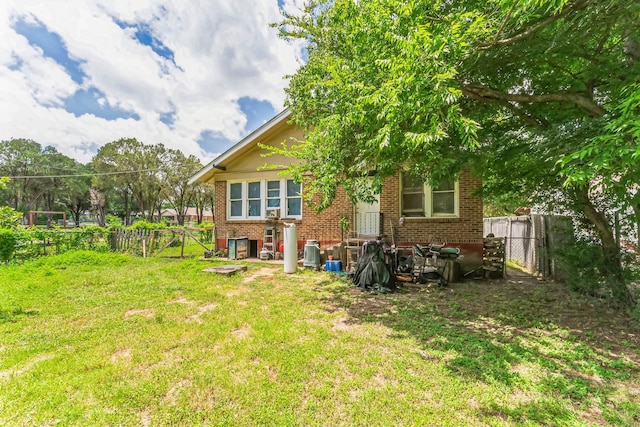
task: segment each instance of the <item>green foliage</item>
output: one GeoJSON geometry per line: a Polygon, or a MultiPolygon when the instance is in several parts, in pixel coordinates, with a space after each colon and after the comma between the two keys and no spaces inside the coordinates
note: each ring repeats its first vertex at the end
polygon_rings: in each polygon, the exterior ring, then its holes
{"type": "Polygon", "coordinates": [[[124,224],[120,218],[114,215],[106,215],[105,222],[106,226],[111,229],[122,228],[124,228],[124,224]]]}
{"type": "MultiPolygon", "coordinates": [[[[284,37],[307,42],[310,58],[291,79],[287,94],[293,120],[307,131],[305,141],[273,151],[303,159],[287,168],[297,181],[304,183],[306,202],[318,197],[317,211],[326,208],[337,194],[336,188],[342,185],[353,198],[364,199],[379,189],[383,179],[404,169],[433,183],[468,166],[484,179],[484,197],[495,206],[561,202],[562,207],[582,214],[595,225],[606,258],[617,259],[608,212],[634,209],[637,217],[640,210],[638,155],[640,88],[636,77],[640,74],[640,3],[625,0],[597,1],[518,1],[509,0],[465,1],[340,0],[310,2],[302,14],[287,16],[279,29],[284,37]],[[596,208],[592,198],[599,192],[606,201],[596,208]],[[371,170],[377,171],[372,181],[361,178],[371,170]]],[[[619,282],[620,266],[613,262],[609,273],[619,282]]],[[[626,292],[613,292],[623,298],[626,292]]]]}
{"type": "Polygon", "coordinates": [[[605,282],[604,271],[604,258],[599,243],[592,238],[584,236],[577,238],[575,242],[560,247],[552,256],[558,263],[569,289],[587,294],[594,294],[602,291],[605,282]]]}
{"type": "Polygon", "coordinates": [[[88,186],[90,179],[86,176],[68,176],[87,173],[87,168],[69,157],[60,153],[53,147],[49,146],[43,147],[36,141],[20,138],[0,142],[0,174],[10,176],[19,176],[24,178],[14,179],[5,184],[6,188],[0,195],[0,204],[5,204],[24,213],[34,210],[62,211],[71,210],[75,215],[89,207],[88,186]],[[60,177],[56,175],[63,175],[62,170],[66,176],[60,177]]]}
{"type": "Polygon", "coordinates": [[[215,235],[214,231],[216,226],[212,223],[206,221],[201,223],[197,227],[201,230],[199,233],[201,242],[205,244],[212,243],[215,248],[215,243],[214,239],[215,235]]]}
{"type": "Polygon", "coordinates": [[[20,223],[22,217],[21,213],[16,211],[8,206],[0,206],[0,229],[14,229],[18,227],[20,223]]]}
{"type": "Polygon", "coordinates": [[[128,217],[131,211],[131,202],[135,203],[136,210],[146,215],[146,219],[151,221],[161,200],[162,183],[160,182],[159,173],[164,167],[162,159],[166,152],[164,144],[148,145],[134,138],[123,138],[103,145],[93,159],[92,165],[95,170],[104,174],[95,176],[93,184],[98,189],[110,192],[114,197],[121,197],[124,208],[123,217],[128,217]]]}
{"type": "Polygon", "coordinates": [[[141,221],[137,221],[133,224],[130,226],[125,228],[137,230],[138,229],[152,230],[161,229],[166,229],[171,228],[164,222],[160,222],[156,223],[142,220],[141,221]]]}
{"type": "Polygon", "coordinates": [[[195,156],[186,157],[180,150],[167,149],[162,158],[164,165],[160,172],[162,176],[161,181],[163,183],[162,190],[163,198],[174,208],[178,214],[178,225],[184,225],[184,217],[182,214],[191,203],[195,202],[198,193],[202,191],[202,184],[189,184],[190,178],[203,167],[201,163],[195,156]]]}
{"type": "Polygon", "coordinates": [[[0,261],[6,262],[12,259],[15,253],[17,242],[17,238],[16,233],[14,230],[6,228],[0,228],[0,261]]]}
{"type": "Polygon", "coordinates": [[[0,229],[0,259],[4,261],[16,260],[23,261],[47,255],[61,254],[69,251],[80,250],[104,251],[108,250],[107,240],[108,230],[98,227],[84,227],[66,230],[58,229],[40,229],[36,228],[28,229],[21,228],[13,229],[0,229]]]}

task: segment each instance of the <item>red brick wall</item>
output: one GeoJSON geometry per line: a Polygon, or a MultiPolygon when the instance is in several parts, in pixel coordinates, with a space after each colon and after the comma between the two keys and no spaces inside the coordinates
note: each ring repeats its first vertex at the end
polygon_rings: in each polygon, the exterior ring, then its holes
{"type": "Polygon", "coordinates": [[[399,175],[389,178],[385,181],[380,199],[381,210],[384,214],[384,229],[387,236],[391,237],[390,229],[393,224],[395,246],[410,246],[414,243],[447,242],[447,245],[461,248],[461,252],[464,256],[461,261],[469,268],[482,262],[483,237],[483,207],[481,197],[473,193],[481,187],[481,180],[465,170],[459,178],[459,218],[405,218],[403,225],[400,225],[400,199],[399,192],[400,184],[399,175]]]}
{"type": "MultiPolygon", "coordinates": [[[[284,222],[292,222],[296,224],[299,249],[303,248],[306,240],[319,240],[323,246],[339,243],[343,238],[342,230],[340,226],[340,217],[345,214],[349,219],[349,223],[352,224],[353,206],[347,198],[343,189],[339,189],[332,205],[319,214],[315,214],[309,207],[303,205],[303,220],[284,220],[284,222]]],[[[263,220],[246,220],[226,221],[226,194],[227,188],[226,181],[216,181],[215,186],[216,237],[218,248],[226,247],[226,237],[246,236],[251,240],[258,240],[258,249],[262,247],[264,232],[267,221],[263,220]]],[[[283,238],[282,221],[277,224],[277,239],[281,242],[283,238]]]]}
{"type": "MultiPolygon", "coordinates": [[[[447,242],[449,246],[460,247],[464,256],[464,264],[472,265],[481,263],[482,256],[483,234],[482,200],[473,193],[481,186],[481,180],[466,171],[461,175],[459,182],[459,218],[405,218],[404,224],[400,226],[400,188],[399,175],[389,178],[385,181],[380,199],[380,207],[384,217],[383,232],[388,243],[394,241],[397,246],[410,245],[414,243],[447,242]],[[393,225],[393,239],[390,232],[393,225]]],[[[353,206],[346,196],[344,190],[340,188],[331,207],[317,215],[308,206],[303,206],[303,220],[291,221],[296,224],[299,248],[303,248],[306,241],[310,239],[318,240],[325,246],[339,242],[344,238],[340,224],[341,215],[346,215],[349,219],[349,223],[353,224],[353,206]]],[[[216,218],[216,231],[218,247],[226,247],[226,237],[246,236],[251,240],[258,240],[258,249],[261,248],[266,221],[226,221],[226,181],[215,182],[216,198],[215,206],[216,218]]],[[[282,241],[282,223],[278,227],[278,240],[282,241]]]]}
{"type": "Polygon", "coordinates": [[[385,216],[385,229],[388,233],[388,226],[391,222],[394,227],[396,243],[426,243],[434,241],[441,241],[461,243],[482,243],[483,235],[482,199],[472,193],[482,185],[480,179],[474,177],[468,172],[464,172],[459,181],[459,218],[405,218],[403,226],[398,223],[401,216],[399,190],[400,184],[398,175],[386,180],[380,200],[381,208],[385,216]]]}

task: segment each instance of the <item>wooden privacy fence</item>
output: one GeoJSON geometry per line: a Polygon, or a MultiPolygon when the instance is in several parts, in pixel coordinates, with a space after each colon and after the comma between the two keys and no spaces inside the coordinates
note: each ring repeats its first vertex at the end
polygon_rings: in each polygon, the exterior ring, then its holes
{"type": "Polygon", "coordinates": [[[560,250],[567,242],[572,240],[573,234],[573,228],[570,219],[562,216],[546,215],[526,215],[524,216],[484,218],[484,232],[485,236],[491,233],[497,238],[505,238],[505,258],[507,262],[513,263],[525,269],[530,273],[546,278],[561,278],[563,274],[554,258],[554,252],[560,250]]]}
{"type": "Polygon", "coordinates": [[[189,243],[194,242],[204,249],[205,253],[211,253],[215,251],[215,227],[207,228],[171,229],[121,229],[113,231],[111,237],[111,248],[113,251],[138,253],[145,257],[160,255],[166,248],[180,246],[180,257],[184,257],[185,246],[189,243]]]}

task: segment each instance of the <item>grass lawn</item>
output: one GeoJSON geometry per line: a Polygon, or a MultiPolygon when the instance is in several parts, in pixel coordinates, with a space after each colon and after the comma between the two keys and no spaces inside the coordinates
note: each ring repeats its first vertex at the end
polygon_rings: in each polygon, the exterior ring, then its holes
{"type": "Polygon", "coordinates": [[[201,425],[406,426],[582,426],[597,425],[630,426],[640,424],[640,328],[631,318],[606,306],[605,302],[568,294],[559,284],[539,282],[470,282],[451,285],[448,289],[414,289],[386,295],[363,294],[331,274],[301,270],[295,275],[284,275],[282,265],[247,263],[248,271],[227,277],[202,272],[203,268],[222,263],[192,259],[139,258],[122,255],[76,252],[0,268],[0,426],[196,426],[201,425]]]}

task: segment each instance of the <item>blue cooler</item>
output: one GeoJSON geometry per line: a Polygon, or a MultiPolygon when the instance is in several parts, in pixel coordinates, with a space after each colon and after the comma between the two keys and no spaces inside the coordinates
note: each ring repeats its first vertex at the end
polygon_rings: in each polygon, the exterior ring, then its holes
{"type": "Polygon", "coordinates": [[[338,272],[342,270],[341,265],[341,260],[327,260],[325,264],[325,271],[331,271],[338,272]]]}

